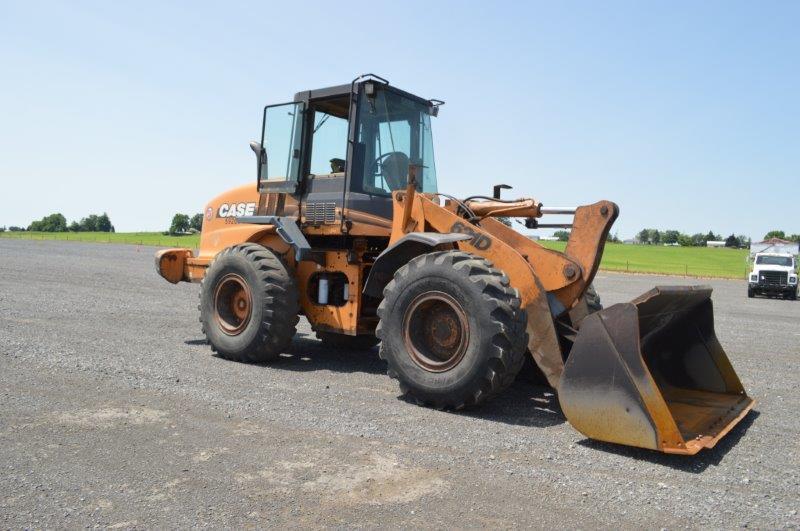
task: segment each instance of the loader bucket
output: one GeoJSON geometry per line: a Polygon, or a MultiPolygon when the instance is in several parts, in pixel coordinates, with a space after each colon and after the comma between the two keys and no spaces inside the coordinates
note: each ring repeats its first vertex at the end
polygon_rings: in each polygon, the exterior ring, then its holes
{"type": "Polygon", "coordinates": [[[715,334],[710,286],[670,286],[655,288],[628,303],[618,304],[584,318],[565,366],[559,385],[559,400],[565,416],[574,427],[589,438],[678,454],[695,454],[703,448],[711,448],[753,407],[754,401],[748,396],[715,334]]]}

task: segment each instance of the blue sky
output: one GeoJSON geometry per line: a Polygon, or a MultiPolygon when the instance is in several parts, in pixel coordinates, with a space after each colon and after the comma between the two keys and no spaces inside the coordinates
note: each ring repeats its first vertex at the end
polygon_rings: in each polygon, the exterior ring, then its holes
{"type": "Polygon", "coordinates": [[[377,72],[405,90],[448,102],[433,123],[439,190],[462,196],[489,191],[492,183],[509,183],[520,196],[533,196],[552,206],[614,200],[622,207],[616,230],[626,238],[644,227],[743,234],[759,237],[772,227],[800,233],[797,205],[800,163],[800,2],[370,2],[327,2],[0,2],[0,225],[23,224],[57,210],[71,220],[106,210],[119,231],[166,229],[174,211],[199,212],[207,200],[227,188],[254,180],[255,161],[247,143],[259,136],[261,110],[264,104],[288,101],[296,91],[344,83],[364,72],[377,72]]]}

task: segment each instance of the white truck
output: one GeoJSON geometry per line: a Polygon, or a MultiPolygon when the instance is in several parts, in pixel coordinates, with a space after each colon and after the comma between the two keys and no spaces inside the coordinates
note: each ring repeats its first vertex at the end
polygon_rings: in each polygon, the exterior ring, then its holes
{"type": "Polygon", "coordinates": [[[769,252],[755,253],[752,270],[749,274],[748,285],[748,297],[752,298],[758,294],[770,296],[774,295],[796,300],[798,292],[798,279],[796,258],[792,253],[769,252]]]}

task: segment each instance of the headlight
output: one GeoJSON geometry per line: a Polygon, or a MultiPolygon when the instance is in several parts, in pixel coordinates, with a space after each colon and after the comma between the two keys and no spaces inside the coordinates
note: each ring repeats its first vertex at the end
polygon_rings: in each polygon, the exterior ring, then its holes
{"type": "Polygon", "coordinates": [[[792,284],[796,284],[797,282],[797,276],[790,276],[789,279],[789,283],[792,284]]]}
{"type": "Polygon", "coordinates": [[[754,274],[750,275],[750,281],[752,282],[756,282],[758,281],[758,277],[757,274],[754,274]]]}

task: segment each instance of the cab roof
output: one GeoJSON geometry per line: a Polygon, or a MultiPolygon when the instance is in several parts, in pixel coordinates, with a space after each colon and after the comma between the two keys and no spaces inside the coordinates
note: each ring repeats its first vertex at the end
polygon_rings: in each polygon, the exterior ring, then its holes
{"type": "Polygon", "coordinates": [[[346,84],[304,91],[296,93],[294,97],[295,102],[308,102],[316,100],[321,100],[348,97],[354,88],[357,92],[358,88],[365,83],[371,82],[386,89],[390,90],[400,95],[424,105],[433,105],[436,100],[429,100],[389,85],[389,81],[385,82],[374,78],[366,78],[354,84],[350,83],[346,84]]]}

